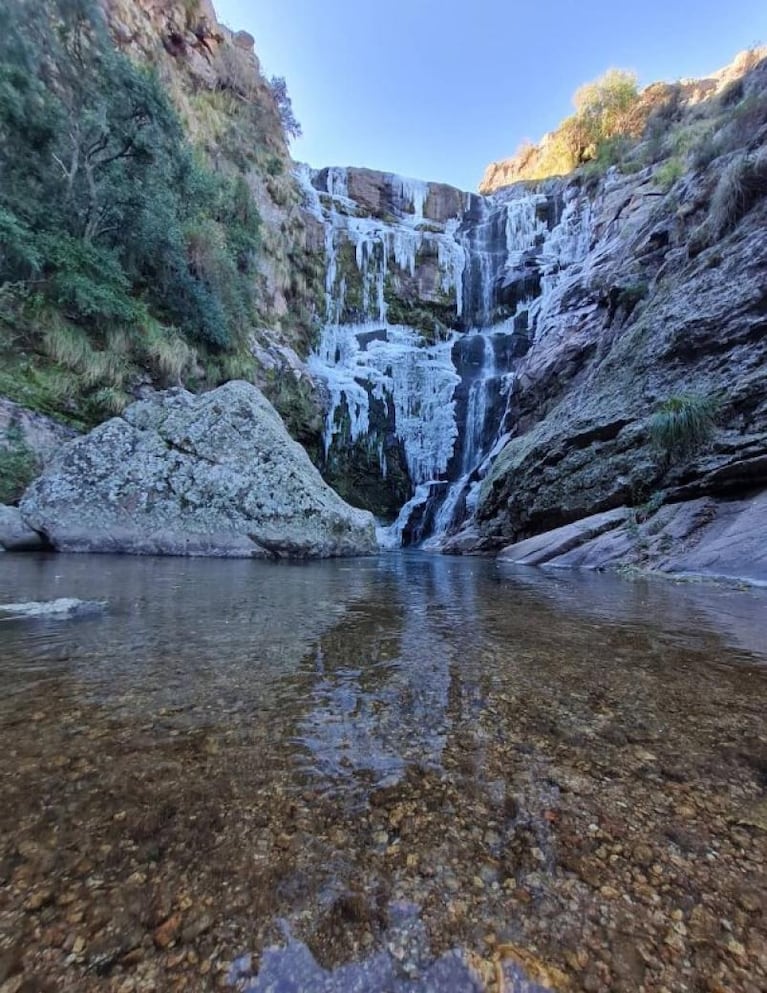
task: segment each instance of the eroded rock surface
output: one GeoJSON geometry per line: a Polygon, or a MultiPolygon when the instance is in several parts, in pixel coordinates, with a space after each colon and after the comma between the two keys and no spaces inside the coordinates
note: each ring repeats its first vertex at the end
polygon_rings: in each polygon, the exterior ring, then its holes
{"type": "Polygon", "coordinates": [[[589,517],[508,546],[499,555],[500,559],[521,565],[541,565],[595,569],[622,566],[649,568],[671,575],[743,580],[760,585],[767,584],[767,490],[762,490],[748,499],[724,501],[704,498],[668,505],[645,517],[628,508],[622,508],[589,517]]]}
{"type": "Polygon", "coordinates": [[[57,550],[250,557],[321,557],[370,553],[376,548],[372,515],[348,506],[325,484],[300,445],[291,439],[276,411],[253,385],[234,381],[199,397],[182,390],[169,390],[133,404],[127,410],[66,447],[57,461],[28,490],[21,503],[21,515],[28,526],[45,534],[57,550]]]}

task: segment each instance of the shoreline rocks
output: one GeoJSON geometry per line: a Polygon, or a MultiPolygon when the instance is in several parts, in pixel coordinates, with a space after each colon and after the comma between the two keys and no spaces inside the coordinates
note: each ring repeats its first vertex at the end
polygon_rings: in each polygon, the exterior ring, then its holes
{"type": "Polygon", "coordinates": [[[43,551],[49,548],[45,538],[36,531],[26,525],[18,508],[10,506],[0,505],[0,551],[43,551]]]}
{"type": "Polygon", "coordinates": [[[507,546],[498,555],[498,560],[515,564],[596,570],[631,567],[675,578],[734,581],[767,587],[767,490],[762,490],[746,499],[718,500],[706,498],[665,505],[644,517],[625,507],[590,516],[507,546]]]}

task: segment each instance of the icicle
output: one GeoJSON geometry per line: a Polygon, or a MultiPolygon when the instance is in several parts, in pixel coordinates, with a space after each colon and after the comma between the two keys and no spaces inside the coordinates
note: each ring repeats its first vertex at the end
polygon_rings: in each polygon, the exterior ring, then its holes
{"type": "Polygon", "coordinates": [[[417,331],[404,326],[365,324],[325,326],[317,350],[309,359],[309,370],[326,381],[331,399],[325,427],[325,449],[327,453],[339,429],[337,413],[344,403],[349,416],[351,441],[355,441],[368,432],[370,396],[394,403],[395,434],[403,443],[410,478],[416,484],[443,474],[452,455],[456,433],[453,393],[459,380],[451,359],[452,342],[442,342],[426,347],[417,331]],[[372,333],[385,336],[368,340],[365,349],[360,348],[359,336],[372,333]]]}

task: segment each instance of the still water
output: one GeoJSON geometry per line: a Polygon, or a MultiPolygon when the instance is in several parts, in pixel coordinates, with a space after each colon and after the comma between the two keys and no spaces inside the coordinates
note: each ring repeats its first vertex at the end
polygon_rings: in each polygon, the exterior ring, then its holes
{"type": "Polygon", "coordinates": [[[767,592],[514,569],[484,560],[393,554],[370,559],[291,565],[236,561],[70,556],[3,556],[0,560],[0,603],[69,597],[106,602],[105,610],[67,619],[0,619],[0,988],[74,990],[435,991],[528,990],[763,991],[767,986],[767,592]]]}

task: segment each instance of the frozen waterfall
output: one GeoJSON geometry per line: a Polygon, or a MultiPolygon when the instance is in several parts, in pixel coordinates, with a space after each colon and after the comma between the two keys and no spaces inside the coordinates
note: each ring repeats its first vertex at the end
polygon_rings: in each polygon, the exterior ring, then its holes
{"type": "Polygon", "coordinates": [[[392,431],[404,454],[411,494],[395,523],[382,532],[383,544],[410,543],[457,528],[476,504],[479,482],[513,426],[505,423],[508,394],[517,362],[537,336],[551,332],[552,302],[568,283],[568,271],[587,255],[592,233],[589,202],[572,189],[563,200],[551,194],[513,188],[488,198],[390,174],[335,168],[316,171],[300,166],[297,175],[304,194],[304,209],[322,224],[325,280],[325,304],[320,338],[309,362],[311,373],[326,383],[329,402],[323,439],[326,461],[336,449],[366,440],[379,454],[381,486],[386,485],[387,467],[384,448],[392,431]]]}

